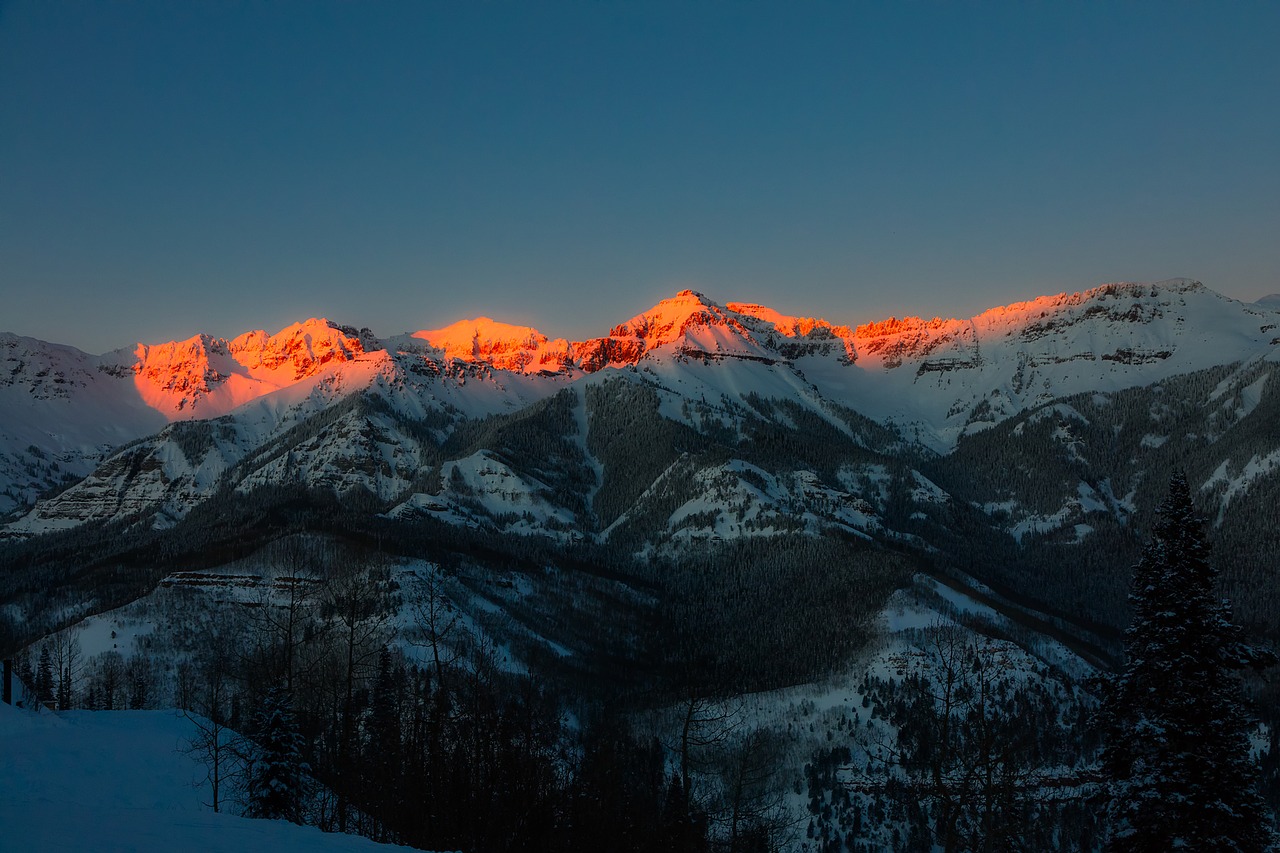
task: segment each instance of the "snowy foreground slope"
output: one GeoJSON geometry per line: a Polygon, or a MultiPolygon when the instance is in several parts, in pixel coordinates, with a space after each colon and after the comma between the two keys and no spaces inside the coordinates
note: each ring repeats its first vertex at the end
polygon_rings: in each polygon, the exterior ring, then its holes
{"type": "Polygon", "coordinates": [[[280,821],[252,820],[214,812],[202,804],[208,797],[204,768],[181,751],[192,725],[172,711],[32,713],[0,703],[0,849],[20,851],[135,851],[139,853],[190,851],[225,853],[316,851],[369,851],[403,849],[348,835],[330,834],[280,821]]]}
{"type": "MultiPolygon", "coordinates": [[[[202,767],[180,751],[191,725],[171,711],[72,712],[37,716],[0,707],[0,850],[130,850],[369,850],[390,848],[347,836],[323,834],[313,828],[213,814],[200,804],[210,798],[202,767]]],[[[779,824],[778,849],[798,853],[823,849],[804,830],[814,816],[813,803],[834,808],[838,823],[850,800],[818,785],[809,765],[835,746],[849,749],[836,774],[839,786],[867,785],[864,771],[880,746],[895,740],[898,731],[874,686],[906,676],[931,676],[940,667],[931,639],[938,630],[956,630],[966,644],[1001,662],[1001,690],[1047,689],[1064,705],[1092,701],[1072,683],[1094,673],[1088,661],[1050,637],[1020,629],[1009,608],[989,604],[991,590],[951,588],[925,576],[915,576],[871,621],[874,636],[847,666],[815,681],[730,697],[700,707],[700,713],[724,726],[715,736],[728,749],[744,749],[743,744],[770,743],[767,777],[779,824]]],[[[72,631],[90,657],[114,634],[121,650],[132,653],[150,647],[155,671],[172,671],[179,635],[192,636],[192,614],[235,608],[236,593],[193,586],[167,587],[119,611],[93,618],[72,631]],[[165,613],[166,619],[144,625],[146,613],[165,613]],[[178,593],[188,599],[186,610],[172,606],[178,593]],[[135,633],[150,627],[150,637],[135,633]]],[[[676,745],[687,706],[678,703],[635,714],[633,724],[649,738],[676,745]]],[[[694,783],[713,800],[727,797],[730,788],[713,761],[698,761],[694,783]]],[[[877,850],[894,850],[890,838],[904,827],[897,818],[867,829],[863,840],[877,850]]],[[[504,637],[497,636],[504,670],[527,671],[504,637]]],[[[479,636],[486,628],[468,618],[460,630],[479,636]]],[[[406,643],[403,651],[425,655],[427,650],[406,643]]],[[[667,758],[669,771],[679,764],[674,750],[667,758]]],[[[1067,774],[1075,768],[1054,765],[1052,771],[1067,774]]]]}

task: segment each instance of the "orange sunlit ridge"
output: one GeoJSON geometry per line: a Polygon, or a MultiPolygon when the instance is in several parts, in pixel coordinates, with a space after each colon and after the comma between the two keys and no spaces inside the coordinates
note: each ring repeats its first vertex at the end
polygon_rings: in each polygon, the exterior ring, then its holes
{"type": "MultiPolygon", "coordinates": [[[[386,349],[368,352],[357,334],[320,317],[293,324],[272,335],[261,330],[248,332],[230,341],[201,334],[184,341],[137,346],[132,370],[135,387],[143,402],[172,420],[219,415],[247,402],[360,359],[390,352],[411,353],[439,362],[482,363],[499,370],[528,374],[583,372],[634,364],[650,352],[671,345],[691,351],[762,357],[776,354],[772,348],[781,340],[823,346],[852,364],[862,358],[864,368],[879,365],[885,359],[926,354],[940,345],[1034,323],[1056,312],[1113,296],[1156,295],[1156,285],[1112,284],[1070,294],[1062,293],[990,309],[969,320],[896,316],[850,328],[820,318],[788,316],[760,304],[731,302],[722,305],[693,290],[684,290],[611,329],[607,336],[576,342],[547,336],[532,327],[503,323],[483,316],[381,343],[386,349]]],[[[1176,291],[1202,287],[1198,283],[1179,281],[1160,285],[1176,291]]]]}

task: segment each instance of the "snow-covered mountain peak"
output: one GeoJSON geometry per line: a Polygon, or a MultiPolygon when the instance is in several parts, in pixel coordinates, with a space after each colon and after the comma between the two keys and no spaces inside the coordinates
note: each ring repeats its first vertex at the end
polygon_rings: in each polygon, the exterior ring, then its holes
{"type": "Polygon", "coordinates": [[[32,338],[9,333],[0,333],[0,388],[22,388],[35,399],[67,398],[77,387],[83,387],[93,380],[95,362],[94,358],[73,347],[48,343],[32,338]]]}
{"type": "Polygon", "coordinates": [[[696,291],[684,290],[612,329],[607,337],[590,340],[573,345],[573,361],[588,373],[606,367],[631,365],[655,350],[666,349],[677,354],[706,354],[753,357],[767,357],[774,354],[761,346],[738,315],[696,291]]]}
{"type": "Polygon", "coordinates": [[[185,340],[151,345],[139,343],[134,350],[135,360],[133,368],[137,390],[146,403],[153,408],[174,416],[185,410],[190,411],[201,398],[229,377],[230,359],[225,340],[200,334],[185,340]]]}
{"type": "Polygon", "coordinates": [[[183,341],[151,345],[137,344],[133,369],[137,392],[150,407],[173,419],[217,416],[262,395],[316,375],[328,365],[348,362],[365,353],[361,340],[324,319],[314,318],[288,326],[271,336],[262,329],[245,333],[230,341],[202,334],[183,341]]]}
{"type": "MultiPolygon", "coordinates": [[[[1221,296],[1192,280],[1149,284],[1114,284],[992,308],[970,319],[895,317],[850,329],[818,318],[789,316],[757,303],[718,303],[693,290],[682,291],[613,328],[610,335],[575,343],[482,316],[390,339],[315,318],[269,333],[259,330],[228,340],[205,335],[96,356],[14,335],[0,336],[0,402],[11,417],[0,425],[0,511],[29,505],[38,494],[105,461],[96,475],[41,505],[20,533],[141,508],[164,494],[166,518],[175,518],[213,489],[220,475],[313,415],[358,394],[378,398],[373,408],[428,422],[440,442],[458,420],[522,410],[598,371],[639,365],[627,375],[660,388],[664,415],[700,426],[711,416],[729,420],[761,400],[788,400],[827,419],[836,403],[939,453],[950,453],[960,439],[1054,399],[1086,391],[1108,393],[1219,365],[1280,358],[1278,322],[1273,312],[1221,296]],[[223,417],[230,426],[159,429],[167,422],[223,417]],[[111,459],[111,450],[150,433],[154,441],[111,459]],[[142,469],[132,463],[141,454],[155,455],[142,469]]],[[[410,441],[378,439],[396,433],[392,422],[368,425],[358,405],[339,431],[351,440],[331,439],[274,456],[245,482],[297,481],[312,462],[339,481],[359,480],[380,496],[408,486],[423,458],[410,441]],[[384,452],[402,459],[391,469],[340,460],[373,458],[384,452]]]]}
{"type": "Polygon", "coordinates": [[[1179,279],[1165,282],[1108,284],[1081,292],[1050,295],[987,310],[970,319],[895,318],[859,326],[854,333],[856,372],[823,360],[805,361],[804,374],[833,398],[845,400],[871,418],[900,425],[938,452],[949,453],[960,436],[985,429],[1028,407],[1084,391],[1106,392],[1144,385],[1209,367],[1280,355],[1277,325],[1270,312],[1223,296],[1193,280],[1179,279]]]}
{"type": "Polygon", "coordinates": [[[686,289],[679,292],[675,296],[661,301],[648,310],[613,328],[610,333],[610,337],[639,339],[644,342],[645,349],[652,349],[673,342],[692,328],[708,326],[741,326],[727,309],[698,292],[686,289]]]}
{"type": "Polygon", "coordinates": [[[294,380],[312,375],[321,367],[328,363],[349,361],[364,352],[364,347],[359,338],[346,332],[330,321],[320,318],[313,318],[301,323],[294,323],[272,336],[261,330],[246,333],[229,342],[228,349],[238,362],[247,368],[263,368],[274,371],[281,368],[292,369],[294,380]]]}
{"type": "Polygon", "coordinates": [[[1189,279],[1175,279],[1153,283],[1112,283],[1074,293],[1061,293],[991,308],[969,319],[896,317],[857,326],[853,337],[864,367],[896,368],[908,360],[945,366],[949,369],[978,366],[998,348],[1010,342],[1027,357],[1045,359],[1163,360],[1191,341],[1175,341],[1188,324],[1204,327],[1209,333],[1256,338],[1260,328],[1249,315],[1258,313],[1189,279]]]}
{"type": "Polygon", "coordinates": [[[412,336],[428,341],[433,346],[448,352],[456,351],[474,357],[476,345],[513,341],[528,347],[535,347],[548,340],[547,336],[532,327],[515,325],[493,320],[485,315],[472,319],[462,319],[441,329],[414,332],[412,336]]]}
{"type": "Polygon", "coordinates": [[[571,348],[564,339],[551,340],[533,327],[508,324],[482,316],[474,319],[464,319],[438,330],[424,330],[412,333],[411,337],[424,341],[447,357],[470,362],[485,362],[498,369],[522,372],[529,370],[558,370],[565,366],[569,358],[571,348]]]}
{"type": "MultiPolygon", "coordinates": [[[[1004,331],[1011,327],[1028,325],[1053,313],[1069,312],[1080,306],[1094,306],[1085,313],[1091,316],[1115,313],[1109,309],[1099,310],[1098,306],[1124,304],[1130,306],[1148,304],[1172,305],[1174,301],[1193,293],[1220,299],[1224,298],[1192,279],[1172,279],[1153,283],[1122,282],[1105,284],[1079,292],[1040,296],[1031,300],[992,308],[972,318],[972,323],[980,329],[1004,331]]],[[[1130,320],[1141,320],[1141,316],[1135,315],[1130,320]]]]}
{"type": "MultiPolygon", "coordinates": [[[[426,343],[439,357],[487,365],[492,368],[529,374],[544,373],[570,374],[580,370],[588,374],[607,367],[620,367],[634,364],[651,353],[662,350],[684,355],[742,357],[775,360],[823,350],[852,357],[852,330],[820,319],[788,316],[762,305],[743,303],[719,304],[698,291],[685,289],[612,328],[607,336],[574,342],[561,338],[551,339],[533,327],[508,324],[484,316],[459,321],[439,329],[417,331],[406,337],[426,343]]],[[[410,349],[402,337],[388,342],[394,347],[410,349]]]]}

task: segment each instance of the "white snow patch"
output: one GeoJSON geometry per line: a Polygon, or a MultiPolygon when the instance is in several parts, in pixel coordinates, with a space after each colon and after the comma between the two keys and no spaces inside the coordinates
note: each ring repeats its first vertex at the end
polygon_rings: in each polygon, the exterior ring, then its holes
{"type": "Polygon", "coordinates": [[[332,834],[282,821],[252,820],[213,811],[203,804],[211,800],[205,768],[181,750],[193,733],[192,723],[171,711],[33,713],[0,704],[0,748],[4,769],[0,774],[0,846],[7,850],[54,851],[134,851],[138,853],[168,853],[199,850],[208,853],[367,851],[402,849],[350,835],[332,834]]]}
{"type": "Polygon", "coordinates": [[[1223,461],[1211,476],[1201,487],[1201,491],[1213,491],[1222,488],[1222,496],[1218,515],[1215,521],[1215,526],[1221,524],[1228,506],[1232,500],[1246,492],[1251,483],[1280,469],[1280,448],[1263,455],[1254,454],[1235,476],[1231,475],[1232,464],[1229,459],[1223,461]]]}
{"type": "Polygon", "coordinates": [[[1270,373],[1262,376],[1240,391],[1239,396],[1240,404],[1234,409],[1237,420],[1242,419],[1254,411],[1261,402],[1263,389],[1270,378],[1270,373]]]}

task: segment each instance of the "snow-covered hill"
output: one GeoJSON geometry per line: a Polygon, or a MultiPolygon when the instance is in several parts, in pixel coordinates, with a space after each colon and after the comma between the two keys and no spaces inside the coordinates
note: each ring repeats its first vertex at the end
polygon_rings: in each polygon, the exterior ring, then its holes
{"type": "Polygon", "coordinates": [[[321,833],[318,829],[280,821],[252,820],[213,811],[204,804],[209,798],[206,769],[184,751],[196,732],[190,721],[172,711],[35,713],[0,703],[0,755],[5,756],[0,777],[0,847],[10,851],[101,851],[105,853],[170,853],[195,850],[228,853],[325,851],[359,853],[410,849],[375,843],[359,836],[321,833]]]}

